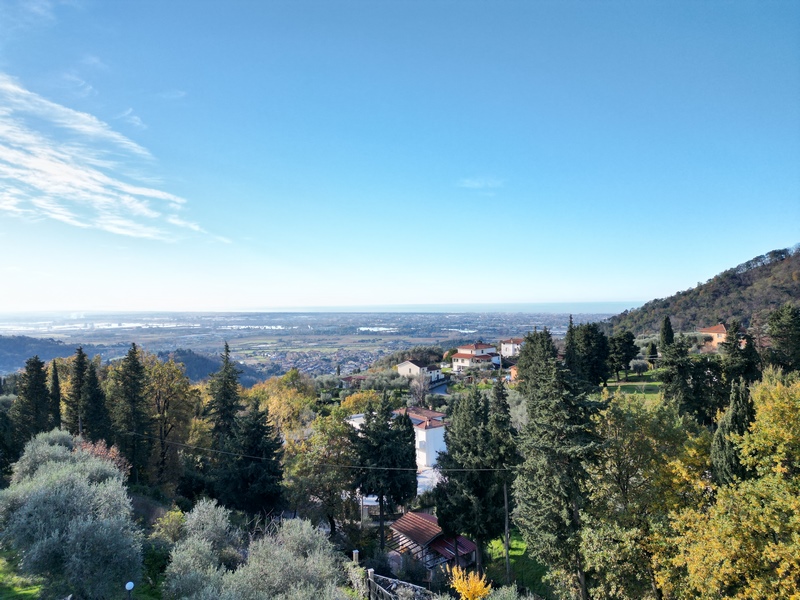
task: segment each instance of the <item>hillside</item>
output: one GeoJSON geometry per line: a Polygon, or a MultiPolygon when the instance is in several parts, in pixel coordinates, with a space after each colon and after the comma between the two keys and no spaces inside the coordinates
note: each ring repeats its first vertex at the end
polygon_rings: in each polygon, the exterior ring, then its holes
{"type": "MultiPolygon", "coordinates": [[[[175,361],[184,365],[186,374],[193,383],[203,381],[220,369],[222,362],[219,356],[211,357],[186,349],[178,349],[172,352],[158,352],[158,359],[165,360],[171,358],[175,361]]],[[[263,374],[246,365],[237,364],[237,368],[241,371],[239,381],[245,387],[250,387],[276,373],[269,373],[263,374]]]]}
{"type": "MultiPolygon", "coordinates": [[[[0,374],[9,374],[23,368],[27,359],[35,355],[46,362],[58,357],[68,357],[75,353],[76,345],[68,345],[63,342],[49,338],[43,339],[25,336],[0,336],[0,374]]],[[[100,352],[100,349],[88,345],[83,347],[90,356],[100,352]]]]}
{"type": "Polygon", "coordinates": [[[775,250],[720,273],[705,283],[667,298],[652,300],[636,310],[626,311],[609,319],[608,323],[615,332],[626,328],[637,335],[658,332],[664,316],[670,316],[675,331],[695,331],[699,328],[712,326],[720,322],[738,319],[746,326],[757,321],[763,323],[768,314],[786,302],[800,305],[800,243],[791,249],[775,250]]]}

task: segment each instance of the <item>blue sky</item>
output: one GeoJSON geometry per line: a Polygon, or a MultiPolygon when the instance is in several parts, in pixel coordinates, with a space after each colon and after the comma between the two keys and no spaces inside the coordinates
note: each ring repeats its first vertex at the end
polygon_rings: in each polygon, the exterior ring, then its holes
{"type": "Polygon", "coordinates": [[[474,303],[643,301],[672,294],[764,252],[800,243],[800,4],[794,2],[650,2],[322,1],[316,2],[0,0],[0,276],[4,282],[0,312],[43,310],[254,310],[283,307],[474,303]]]}

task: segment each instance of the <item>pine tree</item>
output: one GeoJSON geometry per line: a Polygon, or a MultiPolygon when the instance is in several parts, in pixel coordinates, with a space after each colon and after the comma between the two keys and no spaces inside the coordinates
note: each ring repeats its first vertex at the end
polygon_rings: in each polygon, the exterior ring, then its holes
{"type": "Polygon", "coordinates": [[[582,598],[588,598],[588,585],[586,572],[580,552],[581,514],[586,496],[587,466],[596,456],[600,443],[591,419],[602,408],[602,403],[592,400],[579,390],[568,370],[558,365],[555,356],[555,349],[549,331],[527,335],[518,364],[521,390],[526,399],[529,421],[521,437],[522,463],[519,468],[514,486],[514,496],[516,501],[515,520],[532,555],[551,568],[573,573],[582,598]]]}
{"type": "Polygon", "coordinates": [[[416,461],[415,438],[412,422],[407,415],[393,416],[391,406],[386,398],[382,398],[377,407],[369,405],[361,428],[355,434],[354,442],[362,469],[356,471],[356,486],[363,495],[374,495],[378,497],[380,516],[379,515],[380,547],[382,552],[385,546],[384,523],[384,511],[387,506],[406,503],[416,495],[416,461]]]}
{"type": "Polygon", "coordinates": [[[282,443],[274,428],[269,421],[267,409],[259,410],[258,404],[255,400],[249,407],[248,411],[238,418],[237,434],[232,449],[236,456],[228,457],[222,461],[224,471],[218,479],[219,495],[225,505],[232,508],[240,509],[252,514],[272,511],[280,504],[281,496],[282,466],[281,468],[282,443]]]}
{"type": "Polygon", "coordinates": [[[109,403],[116,444],[125,458],[130,462],[134,483],[138,483],[144,475],[149,457],[151,442],[149,436],[151,432],[151,422],[147,411],[145,395],[145,371],[135,342],[124,358],[110,372],[109,403]]]}
{"type": "Polygon", "coordinates": [[[574,373],[578,371],[580,368],[577,355],[575,333],[575,328],[572,315],[570,315],[568,326],[565,338],[565,346],[564,363],[567,369],[568,369],[574,373]]]}
{"type": "Polygon", "coordinates": [[[756,417],[748,389],[744,380],[740,380],[732,386],[729,406],[720,421],[713,438],[711,453],[714,479],[721,485],[727,485],[748,478],[751,474],[747,468],[742,465],[738,448],[735,442],[731,439],[731,435],[740,436],[744,435],[756,417]]]}
{"type": "Polygon", "coordinates": [[[50,365],[49,405],[49,428],[61,428],[61,390],[57,364],[55,358],[50,365]]]}
{"type": "Polygon", "coordinates": [[[83,425],[85,437],[93,442],[103,441],[110,442],[112,438],[112,428],[110,415],[106,403],[106,396],[100,385],[95,365],[88,363],[82,391],[85,407],[85,416],[83,425]]]}
{"type": "Polygon", "coordinates": [[[787,303],[769,315],[768,324],[769,335],[772,343],[769,353],[770,363],[781,368],[787,372],[800,370],[800,308],[787,303]]]}
{"type": "MultiPolygon", "coordinates": [[[[573,328],[571,341],[567,339],[567,346],[565,352],[565,365],[572,373],[578,381],[582,381],[591,386],[596,386],[607,381],[609,374],[608,362],[609,354],[609,345],[607,336],[602,332],[596,323],[584,323],[573,328]]],[[[570,332],[568,328],[568,337],[570,332]]]]}
{"type": "Polygon", "coordinates": [[[88,364],[88,358],[80,345],[76,350],[72,366],[70,381],[70,388],[69,393],[65,399],[65,411],[63,421],[67,430],[74,435],[82,435],[83,431],[84,399],[83,401],[82,392],[86,371],[88,364]]]}
{"type": "Polygon", "coordinates": [[[48,430],[50,425],[49,410],[49,391],[47,387],[47,377],[44,364],[36,355],[27,360],[19,381],[16,399],[11,407],[10,414],[14,427],[15,445],[20,451],[25,443],[37,434],[48,430]]]}
{"type": "Polygon", "coordinates": [[[241,372],[230,359],[230,351],[227,341],[224,346],[224,352],[221,356],[223,362],[219,371],[212,376],[209,386],[211,398],[208,406],[209,416],[212,421],[212,431],[213,447],[220,450],[225,449],[227,444],[232,441],[236,434],[236,417],[241,409],[238,378],[241,372]]]}
{"type": "Polygon", "coordinates": [[[609,341],[609,368],[615,372],[617,381],[619,381],[619,371],[623,369],[626,381],[631,360],[636,358],[638,351],[633,333],[625,331],[612,336],[609,341]]]}
{"type": "Polygon", "coordinates": [[[674,332],[671,323],[670,317],[668,315],[663,317],[660,333],[660,346],[662,353],[674,342],[674,332]]]}
{"type": "Polygon", "coordinates": [[[653,342],[649,342],[646,348],[646,359],[649,364],[651,369],[655,368],[655,364],[658,357],[658,352],[657,345],[653,342]]]}

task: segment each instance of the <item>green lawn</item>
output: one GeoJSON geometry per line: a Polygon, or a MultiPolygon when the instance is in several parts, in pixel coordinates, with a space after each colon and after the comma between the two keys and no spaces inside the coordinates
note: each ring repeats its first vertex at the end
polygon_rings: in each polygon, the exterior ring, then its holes
{"type": "Polygon", "coordinates": [[[662,383],[654,378],[650,371],[641,375],[629,374],[628,381],[622,379],[619,383],[614,380],[610,380],[607,385],[610,393],[614,393],[617,390],[630,395],[641,395],[647,403],[655,402],[660,396],[662,383]]]}
{"type": "Polygon", "coordinates": [[[34,578],[28,578],[22,577],[16,574],[16,562],[13,556],[10,552],[0,552],[0,597],[4,600],[31,600],[39,598],[41,587],[34,578]]]}
{"type": "MultiPolygon", "coordinates": [[[[538,563],[526,554],[526,545],[518,531],[512,529],[510,544],[510,559],[513,579],[519,584],[544,597],[549,597],[549,591],[546,585],[542,583],[542,578],[547,572],[546,568],[538,563]]],[[[487,578],[491,580],[497,588],[505,583],[505,559],[503,543],[502,539],[496,539],[489,544],[487,550],[489,558],[486,570],[487,578]]]]}

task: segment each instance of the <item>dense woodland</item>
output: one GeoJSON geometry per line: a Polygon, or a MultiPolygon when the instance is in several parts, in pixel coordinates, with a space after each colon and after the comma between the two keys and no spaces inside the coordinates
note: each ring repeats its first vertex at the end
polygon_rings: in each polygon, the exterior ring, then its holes
{"type": "Polygon", "coordinates": [[[628,330],[637,335],[656,332],[665,316],[669,316],[677,330],[688,332],[711,326],[734,319],[749,327],[764,327],[768,314],[788,302],[796,306],[800,305],[800,245],[791,248],[772,251],[719,274],[708,281],[664,299],[653,300],[636,309],[629,310],[608,320],[613,331],[628,330]]]}
{"type": "MultiPolygon", "coordinates": [[[[116,582],[138,581],[140,598],[342,598],[363,595],[363,572],[344,558],[354,548],[362,549],[363,565],[387,574],[384,522],[400,507],[433,507],[445,532],[468,535],[479,547],[473,591],[480,588],[489,542],[508,539],[507,523],[525,539],[528,553],[547,573],[535,590],[550,598],[776,598],[800,594],[800,309],[786,303],[764,319],[771,346],[762,348],[734,321],[720,353],[702,353],[664,317],[657,340],[644,344],[625,330],[608,337],[597,323],[571,325],[558,348],[547,329],[527,334],[517,365],[519,382],[509,385],[494,373],[470,373],[472,380],[436,406],[448,412],[447,452],[439,456],[440,482],[432,492],[418,497],[413,429],[407,417],[393,418],[393,407],[442,401],[412,392],[412,382],[388,368],[369,371],[360,390],[342,390],[337,376],[310,378],[296,371],[245,388],[226,344],[219,367],[205,383],[193,384],[180,364],[132,345],[123,359],[105,365],[79,347],[70,358],[44,361],[33,355],[21,373],[0,390],[0,462],[6,486],[0,493],[1,542],[23,574],[42,577],[42,597],[119,598],[116,582]],[[609,381],[628,377],[632,370],[661,383],[659,398],[610,392],[609,381]],[[358,493],[379,498],[378,527],[360,527],[358,493]],[[345,419],[353,413],[365,413],[365,424],[357,431],[345,419]]],[[[494,580],[490,598],[518,598],[521,591],[501,585],[512,580],[510,571],[494,580]]],[[[400,576],[421,583],[425,570],[404,560],[400,576]]],[[[441,573],[427,584],[447,594],[447,576],[441,573]]],[[[438,349],[418,348],[420,356],[439,358],[438,349]]]]}

